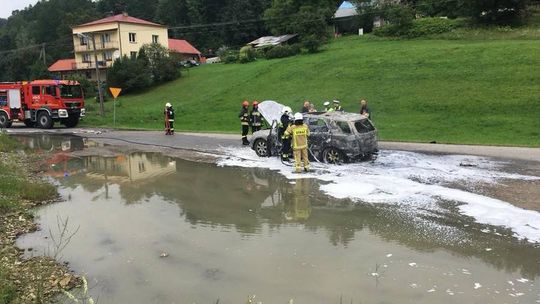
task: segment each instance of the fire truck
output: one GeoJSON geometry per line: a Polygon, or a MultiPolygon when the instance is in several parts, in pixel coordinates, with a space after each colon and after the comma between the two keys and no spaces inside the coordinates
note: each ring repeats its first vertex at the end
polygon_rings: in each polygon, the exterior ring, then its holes
{"type": "Polygon", "coordinates": [[[83,92],[79,83],[75,81],[61,80],[37,80],[26,82],[18,82],[0,83],[0,128],[7,128],[11,127],[14,121],[24,122],[27,127],[39,127],[45,129],[49,129],[53,127],[55,122],[59,122],[69,128],[75,127],[81,118],[85,116],[84,99],[83,92]]]}

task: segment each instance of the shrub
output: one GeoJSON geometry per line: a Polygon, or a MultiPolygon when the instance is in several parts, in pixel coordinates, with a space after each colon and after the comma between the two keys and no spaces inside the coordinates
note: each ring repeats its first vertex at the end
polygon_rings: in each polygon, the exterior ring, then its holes
{"type": "Polygon", "coordinates": [[[242,63],[246,63],[254,61],[256,58],[256,52],[254,48],[250,46],[245,46],[241,48],[239,54],[239,62],[242,63]]]}
{"type": "Polygon", "coordinates": [[[239,57],[239,53],[235,51],[229,51],[222,57],[220,57],[222,61],[223,62],[227,64],[234,63],[238,62],[239,57]]]}
{"type": "Polygon", "coordinates": [[[314,53],[318,51],[321,45],[322,44],[320,39],[318,39],[314,36],[309,36],[303,39],[302,40],[302,44],[305,49],[310,53],[314,53]]]}
{"type": "Polygon", "coordinates": [[[299,45],[278,45],[268,49],[265,54],[267,59],[282,58],[283,58],[296,55],[300,53],[301,49],[299,45]]]}
{"type": "Polygon", "coordinates": [[[456,28],[460,27],[461,23],[461,20],[455,20],[440,18],[423,18],[414,21],[411,27],[406,34],[410,38],[412,38],[424,36],[449,32],[456,28]]]}
{"type": "Polygon", "coordinates": [[[463,26],[464,22],[460,19],[429,18],[423,18],[421,19],[414,20],[411,26],[407,28],[402,28],[394,24],[389,24],[379,28],[375,29],[373,33],[377,36],[386,37],[397,37],[414,38],[438,34],[449,32],[455,29],[463,26]]]}

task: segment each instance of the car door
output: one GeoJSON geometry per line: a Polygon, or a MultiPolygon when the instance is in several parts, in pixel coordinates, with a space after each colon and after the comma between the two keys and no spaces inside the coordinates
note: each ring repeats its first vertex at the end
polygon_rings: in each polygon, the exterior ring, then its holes
{"type": "Polygon", "coordinates": [[[326,121],[322,118],[318,117],[311,117],[307,119],[307,125],[310,130],[310,134],[308,142],[310,151],[316,156],[319,157],[320,154],[325,147],[330,138],[329,132],[329,128],[326,121]]]}

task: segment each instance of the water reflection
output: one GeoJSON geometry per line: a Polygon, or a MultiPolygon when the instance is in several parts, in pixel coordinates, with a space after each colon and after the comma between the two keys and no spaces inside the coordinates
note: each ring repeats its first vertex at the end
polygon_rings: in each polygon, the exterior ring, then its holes
{"type": "Polygon", "coordinates": [[[117,148],[101,146],[78,137],[41,137],[21,137],[28,146],[47,154],[44,164],[47,174],[54,177],[63,187],[74,189],[80,186],[96,197],[111,198],[111,188],[118,189],[122,202],[130,205],[143,203],[156,195],[164,200],[179,206],[180,216],[194,227],[203,226],[234,230],[247,237],[263,233],[264,226],[277,233],[284,227],[297,226],[316,234],[325,234],[332,245],[346,248],[355,240],[357,233],[366,230],[388,242],[398,243],[422,252],[433,252],[442,249],[461,257],[476,257],[495,268],[509,272],[519,272],[525,277],[533,279],[540,275],[539,248],[510,238],[511,232],[474,223],[470,218],[427,212],[419,216],[393,206],[377,205],[356,205],[347,200],[332,199],[318,191],[319,182],[311,179],[299,179],[293,182],[271,171],[262,169],[220,168],[210,164],[197,163],[168,157],[157,153],[147,153],[127,151],[117,148]],[[90,149],[101,151],[99,155],[87,155],[90,149]]]}

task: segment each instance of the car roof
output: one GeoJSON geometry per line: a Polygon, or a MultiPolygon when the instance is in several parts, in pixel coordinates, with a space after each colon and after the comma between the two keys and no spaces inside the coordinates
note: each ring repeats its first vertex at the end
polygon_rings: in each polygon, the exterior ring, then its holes
{"type": "Polygon", "coordinates": [[[332,120],[345,121],[356,121],[360,120],[367,119],[365,116],[355,113],[332,111],[334,112],[321,112],[305,113],[304,116],[306,118],[323,118],[332,120]]]}

